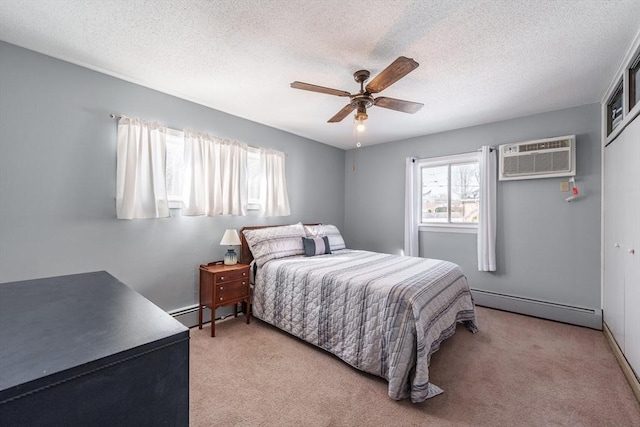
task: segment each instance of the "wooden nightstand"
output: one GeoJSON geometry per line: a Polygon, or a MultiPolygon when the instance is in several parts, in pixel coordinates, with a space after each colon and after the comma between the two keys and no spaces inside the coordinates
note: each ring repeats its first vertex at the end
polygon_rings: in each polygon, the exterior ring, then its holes
{"type": "Polygon", "coordinates": [[[246,303],[246,323],[250,324],[250,295],[249,266],[245,264],[225,265],[220,261],[200,266],[199,319],[199,329],[202,329],[203,307],[208,307],[212,311],[211,332],[211,336],[215,338],[215,308],[223,306],[234,305],[234,316],[237,317],[237,305],[240,301],[246,303]]]}

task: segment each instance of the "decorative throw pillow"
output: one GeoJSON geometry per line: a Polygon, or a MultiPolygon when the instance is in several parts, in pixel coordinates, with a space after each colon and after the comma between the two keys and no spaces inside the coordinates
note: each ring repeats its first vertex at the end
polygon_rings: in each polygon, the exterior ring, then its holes
{"type": "Polygon", "coordinates": [[[305,253],[301,238],[306,236],[302,223],[298,223],[293,225],[269,227],[251,230],[244,230],[243,232],[258,267],[262,267],[267,261],[274,259],[297,255],[302,255],[305,253]]]}
{"type": "Polygon", "coordinates": [[[331,252],[328,237],[320,237],[308,238],[302,237],[305,254],[306,257],[325,254],[330,254],[331,252]]]}
{"type": "Polygon", "coordinates": [[[322,225],[306,226],[304,227],[307,237],[322,237],[326,236],[329,240],[329,244],[332,251],[338,250],[346,248],[345,242],[338,229],[335,225],[320,224],[322,225]]]}

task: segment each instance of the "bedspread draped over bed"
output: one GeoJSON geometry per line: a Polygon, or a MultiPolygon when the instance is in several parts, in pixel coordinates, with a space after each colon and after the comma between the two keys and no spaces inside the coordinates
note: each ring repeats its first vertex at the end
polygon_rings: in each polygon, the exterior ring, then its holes
{"type": "Polygon", "coordinates": [[[389,396],[395,400],[410,397],[413,402],[419,402],[441,393],[442,389],[429,382],[429,364],[431,355],[438,350],[440,343],[454,333],[457,322],[464,322],[469,330],[476,332],[475,311],[467,280],[457,265],[446,261],[384,254],[346,249],[329,255],[309,257],[288,257],[269,261],[257,271],[252,302],[255,316],[304,340],[329,351],[356,368],[385,378],[389,383],[389,396]]]}

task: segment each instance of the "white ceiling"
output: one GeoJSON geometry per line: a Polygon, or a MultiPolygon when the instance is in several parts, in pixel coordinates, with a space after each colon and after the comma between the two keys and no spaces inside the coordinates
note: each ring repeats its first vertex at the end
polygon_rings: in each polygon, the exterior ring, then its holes
{"type": "Polygon", "coordinates": [[[417,0],[413,1],[267,0],[204,1],[198,0],[0,0],[0,39],[5,41],[99,71],[253,121],[345,149],[355,147],[353,119],[349,117],[336,124],[326,122],[347,103],[346,98],[293,89],[288,85],[296,80],[355,93],[359,88],[352,75],[357,69],[370,69],[372,78],[400,55],[415,59],[421,66],[380,94],[384,96],[424,103],[422,110],[412,115],[376,107],[370,108],[362,143],[368,145],[597,102],[599,102],[640,28],[640,0],[417,0]]]}

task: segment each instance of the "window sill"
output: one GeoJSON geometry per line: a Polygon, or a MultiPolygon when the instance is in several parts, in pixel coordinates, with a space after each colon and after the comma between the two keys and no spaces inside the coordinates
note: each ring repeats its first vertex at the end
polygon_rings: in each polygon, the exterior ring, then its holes
{"type": "Polygon", "coordinates": [[[477,234],[477,224],[429,224],[427,225],[423,224],[419,226],[419,232],[435,232],[456,233],[460,233],[477,234]]]}
{"type": "MultiPolygon", "coordinates": [[[[169,209],[183,209],[184,207],[183,202],[178,200],[170,200],[169,199],[168,204],[169,209]]],[[[258,204],[249,203],[247,206],[247,210],[253,210],[257,211],[260,210],[260,205],[258,204]]]]}

